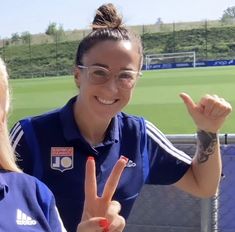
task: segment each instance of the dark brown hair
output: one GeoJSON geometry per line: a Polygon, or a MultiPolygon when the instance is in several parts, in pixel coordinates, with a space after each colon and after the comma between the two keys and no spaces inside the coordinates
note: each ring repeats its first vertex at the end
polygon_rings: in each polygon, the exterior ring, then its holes
{"type": "Polygon", "coordinates": [[[76,61],[76,65],[81,65],[83,56],[86,52],[98,43],[106,40],[119,41],[125,40],[130,41],[137,44],[138,50],[140,57],[140,64],[142,64],[143,54],[143,49],[141,40],[139,36],[128,29],[122,24],[122,15],[118,14],[117,10],[113,4],[109,3],[110,4],[105,4],[101,6],[97,9],[96,14],[92,23],[92,32],[82,39],[79,45],[77,50],[76,61]]]}

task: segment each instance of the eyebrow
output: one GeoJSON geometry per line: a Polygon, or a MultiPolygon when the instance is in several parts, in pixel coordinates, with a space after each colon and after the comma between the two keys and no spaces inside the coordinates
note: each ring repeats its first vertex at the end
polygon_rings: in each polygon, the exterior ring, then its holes
{"type": "Polygon", "coordinates": [[[103,67],[108,69],[109,67],[107,65],[99,63],[95,63],[91,65],[94,66],[98,66],[103,67]]]}
{"type": "MultiPolygon", "coordinates": [[[[99,66],[107,69],[110,70],[109,66],[104,64],[99,63],[95,63],[91,65],[94,66],[99,66]]],[[[132,68],[121,68],[120,71],[135,71],[137,70],[133,70],[132,68]]]]}

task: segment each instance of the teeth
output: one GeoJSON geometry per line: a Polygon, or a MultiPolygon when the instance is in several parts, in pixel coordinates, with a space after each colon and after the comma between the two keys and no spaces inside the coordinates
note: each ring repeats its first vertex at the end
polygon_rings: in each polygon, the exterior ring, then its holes
{"type": "Polygon", "coordinates": [[[97,97],[98,101],[102,103],[102,104],[109,105],[113,104],[115,101],[116,100],[109,101],[111,100],[100,99],[102,98],[97,97]]]}

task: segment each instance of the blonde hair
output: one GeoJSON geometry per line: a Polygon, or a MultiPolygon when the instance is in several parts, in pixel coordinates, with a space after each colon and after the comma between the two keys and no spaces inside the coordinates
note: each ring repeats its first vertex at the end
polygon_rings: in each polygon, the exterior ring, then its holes
{"type": "Polygon", "coordinates": [[[21,171],[17,166],[15,162],[16,157],[15,157],[12,146],[11,145],[9,137],[9,133],[7,123],[7,116],[9,109],[10,102],[9,91],[8,79],[8,75],[5,64],[1,58],[0,59],[0,168],[3,169],[10,171],[14,171],[21,172],[21,171]]]}

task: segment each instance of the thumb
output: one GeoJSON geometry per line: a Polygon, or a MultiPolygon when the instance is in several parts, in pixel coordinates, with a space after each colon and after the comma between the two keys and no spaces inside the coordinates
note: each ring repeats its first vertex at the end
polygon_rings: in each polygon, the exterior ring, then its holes
{"type": "Polygon", "coordinates": [[[189,95],[185,93],[180,93],[180,96],[182,100],[183,100],[185,105],[186,105],[187,109],[190,114],[193,114],[193,112],[196,107],[197,106],[189,95]]]}

